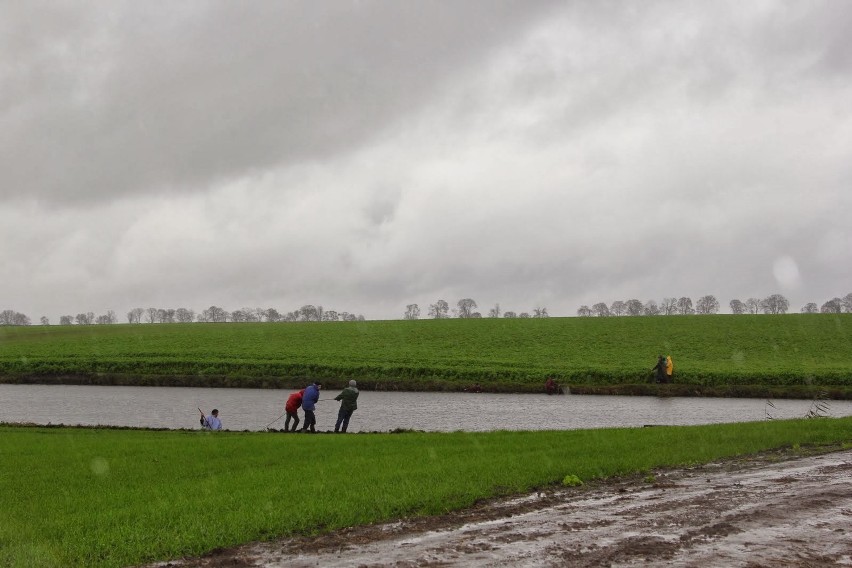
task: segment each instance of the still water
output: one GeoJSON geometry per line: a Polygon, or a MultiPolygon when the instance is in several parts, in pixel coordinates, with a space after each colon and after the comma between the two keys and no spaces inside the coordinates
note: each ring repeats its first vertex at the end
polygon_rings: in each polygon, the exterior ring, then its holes
{"type": "MultiPolygon", "coordinates": [[[[430,431],[462,431],[568,429],[723,423],[765,420],[767,412],[775,419],[804,417],[813,404],[808,400],[772,400],[773,409],[765,399],[679,398],[573,395],[555,396],[524,394],[376,392],[362,391],[349,428],[350,432],[407,429],[430,431]]],[[[158,387],[24,385],[0,385],[0,422],[78,425],[103,425],[179,429],[199,429],[199,407],[207,413],[216,407],[226,430],[252,430],[283,429],[284,417],[273,423],[282,413],[289,390],[158,387]]],[[[322,391],[316,414],[318,430],[333,430],[339,403],[331,399],[341,391],[322,391]]],[[[828,401],[829,413],[833,417],[852,416],[852,401],[828,401]]]]}

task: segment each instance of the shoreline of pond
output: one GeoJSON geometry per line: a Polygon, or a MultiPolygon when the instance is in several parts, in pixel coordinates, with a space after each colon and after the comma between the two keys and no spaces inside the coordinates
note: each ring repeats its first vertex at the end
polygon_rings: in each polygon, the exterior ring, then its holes
{"type": "MultiPolygon", "coordinates": [[[[314,381],[320,381],[326,389],[345,388],[349,378],[325,377],[294,377],[199,375],[146,375],[99,373],[94,375],[72,374],[42,375],[0,375],[0,384],[114,386],[265,389],[276,390],[299,389],[314,381]]],[[[560,384],[564,394],[675,397],[798,399],[852,400],[852,387],[841,385],[780,385],[746,384],[707,385],[674,382],[663,384],[645,383],[603,384],[560,384]]],[[[497,381],[466,383],[437,379],[399,380],[380,380],[354,377],[362,390],[381,392],[454,392],[506,394],[545,394],[544,384],[497,381]]]]}
{"type": "MultiPolygon", "coordinates": [[[[0,428],[45,429],[99,430],[117,430],[155,432],[173,432],[196,433],[203,435],[212,433],[208,430],[195,428],[178,428],[143,426],[135,426],[100,424],[80,424],[50,423],[44,424],[33,422],[12,422],[0,421],[0,428]]],[[[344,433],[351,436],[358,435],[366,435],[389,434],[395,435],[404,434],[420,434],[437,433],[425,430],[396,428],[385,431],[372,430],[368,431],[355,431],[344,433]]],[[[301,432],[284,430],[280,428],[268,428],[263,430],[251,430],[247,429],[239,430],[222,429],[221,433],[260,433],[301,435],[301,432]]],[[[330,430],[318,430],[310,434],[340,434],[330,430]]],[[[648,428],[654,425],[647,425],[648,428]]],[[[216,432],[217,436],[221,432],[216,432]]]]}
{"type": "MultiPolygon", "coordinates": [[[[385,432],[398,429],[420,431],[564,430],[742,422],[814,416],[852,416],[852,402],[805,399],[722,398],[696,397],[567,395],[443,392],[377,391],[361,390],[356,412],[350,425],[350,432],[385,432]]],[[[218,409],[228,431],[258,431],[284,429],[284,404],[292,390],[228,388],[113,386],[91,385],[18,385],[0,384],[0,422],[17,423],[144,427],[199,430],[199,411],[218,409]]],[[[323,389],[316,414],[318,431],[332,431],[338,412],[337,389],[323,389]]]]}

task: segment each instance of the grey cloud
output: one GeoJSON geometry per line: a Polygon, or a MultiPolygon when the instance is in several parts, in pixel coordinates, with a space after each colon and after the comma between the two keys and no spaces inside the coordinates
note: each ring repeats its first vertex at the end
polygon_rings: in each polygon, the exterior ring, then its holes
{"type": "Polygon", "coordinates": [[[6,5],[1,18],[14,37],[5,42],[4,91],[0,113],[4,132],[0,141],[0,169],[4,172],[1,192],[7,199],[24,193],[53,203],[81,199],[103,199],[134,191],[176,191],[200,187],[279,164],[323,159],[364,142],[401,114],[419,106],[437,86],[483,57],[493,46],[523,31],[529,22],[544,14],[550,2],[450,2],[408,3],[386,2],[329,3],[268,1],[251,3],[215,2],[185,3],[164,2],[92,3],[58,6],[6,5]]]}
{"type": "Polygon", "coordinates": [[[254,305],[288,311],[308,302],[373,317],[400,317],[407,305],[472,297],[484,312],[495,303],[518,312],[545,304],[553,315],[572,315],[581,303],[715,294],[725,308],[730,299],[787,292],[793,308],[850,292],[852,237],[843,214],[852,209],[848,152],[852,138],[845,28],[852,11],[833,3],[763,4],[680,2],[535,4],[451,3],[401,4],[281,4],[187,3],[133,3],[102,12],[77,3],[38,32],[0,33],[4,53],[19,53],[21,64],[0,66],[5,88],[1,90],[0,193],[18,201],[0,203],[7,224],[0,226],[0,259],[7,270],[0,292],[10,307],[32,315],[151,306],[204,308],[214,303],[230,309],[254,305]],[[802,278],[799,288],[779,281],[773,267],[780,258],[794,261],[802,278]],[[53,42],[30,42],[36,33],[53,37],[53,42]]]}

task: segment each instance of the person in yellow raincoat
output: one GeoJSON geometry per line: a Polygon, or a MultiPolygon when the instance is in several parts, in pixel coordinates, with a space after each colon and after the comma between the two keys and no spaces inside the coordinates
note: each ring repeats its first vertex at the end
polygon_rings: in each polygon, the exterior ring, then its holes
{"type": "Polygon", "coordinates": [[[668,355],[666,358],[665,370],[666,374],[666,383],[672,383],[673,367],[673,363],[671,355],[668,355]]]}

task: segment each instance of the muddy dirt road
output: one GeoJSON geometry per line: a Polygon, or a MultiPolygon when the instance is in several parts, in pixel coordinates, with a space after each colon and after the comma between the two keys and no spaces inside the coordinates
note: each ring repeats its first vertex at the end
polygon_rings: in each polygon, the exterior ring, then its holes
{"type": "Polygon", "coordinates": [[[798,457],[777,452],[686,469],[654,471],[652,479],[638,476],[571,489],[555,489],[509,500],[493,501],[456,514],[345,530],[315,538],[288,539],[270,543],[257,543],[218,552],[207,557],[159,565],[164,566],[263,566],[267,567],[348,566],[531,566],[706,566],[779,567],[852,566],[852,450],[798,457]]]}

